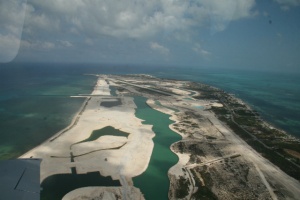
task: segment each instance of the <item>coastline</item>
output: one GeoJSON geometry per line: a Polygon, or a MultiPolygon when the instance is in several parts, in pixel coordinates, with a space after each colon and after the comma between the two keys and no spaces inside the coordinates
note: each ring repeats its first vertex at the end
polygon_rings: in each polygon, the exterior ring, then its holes
{"type": "MultiPolygon", "coordinates": [[[[296,185],[299,185],[299,183],[296,179],[290,180],[292,178],[286,174],[273,163],[263,157],[250,146],[242,139],[231,130],[226,124],[222,124],[214,115],[213,113],[206,113],[206,115],[210,121],[213,125],[218,127],[218,130],[222,133],[226,134],[225,138],[230,138],[231,143],[241,144],[239,150],[235,148],[233,152],[238,152],[238,155],[243,155],[248,158],[249,161],[254,163],[256,169],[270,193],[273,199],[277,199],[277,198],[268,182],[266,179],[264,174],[267,174],[269,176],[274,176],[275,173],[278,177],[277,179],[282,181],[284,185],[290,185],[293,189],[295,191],[294,196],[298,195],[300,191],[296,185]],[[277,172],[280,171],[280,174],[277,172]]],[[[191,154],[181,154],[177,152],[174,146],[177,142],[170,145],[170,150],[178,156],[179,160],[177,164],[172,167],[169,171],[169,177],[171,182],[172,176],[176,176],[178,179],[182,176],[186,176],[190,181],[191,185],[189,187],[190,195],[184,198],[191,198],[191,194],[193,194],[197,189],[194,179],[191,178],[191,173],[189,170],[189,161],[191,154]],[[184,170],[189,173],[187,177],[185,173],[182,169],[186,169],[184,170]]],[[[182,140],[186,140],[188,138],[180,132],[174,128],[174,124],[181,122],[174,114],[176,112],[171,112],[164,109],[157,108],[157,106],[150,103],[148,105],[157,110],[164,113],[169,114],[171,119],[175,122],[170,125],[170,129],[179,134],[182,138],[182,140]]],[[[172,195],[169,199],[173,199],[172,195]]]]}
{"type": "Polygon", "coordinates": [[[152,139],[155,135],[151,128],[151,125],[143,125],[141,120],[135,117],[135,112],[136,106],[133,101],[133,97],[115,97],[110,95],[110,90],[105,80],[107,76],[100,76],[91,96],[85,102],[69,126],[62,130],[40,145],[22,155],[21,158],[42,158],[41,169],[41,183],[43,184],[48,178],[57,174],[69,174],[73,173],[80,174],[97,171],[103,176],[109,176],[114,180],[119,180],[126,196],[127,196],[127,190],[132,186],[132,182],[131,178],[139,175],[145,171],[149,163],[153,147],[153,143],[152,139]],[[126,137],[121,137],[111,136],[97,139],[88,143],[82,143],[72,146],[76,142],[85,140],[95,130],[100,130],[110,125],[111,127],[130,134],[126,137]],[[99,106],[103,104],[108,105],[117,98],[121,99],[121,104],[113,107],[99,106]],[[82,148],[89,149],[87,153],[80,155],[82,148]],[[105,145],[106,149],[98,148],[105,145]],[[135,163],[134,167],[131,163],[135,163]]]}
{"type": "MultiPolygon", "coordinates": [[[[299,182],[288,175],[250,146],[227,125],[217,118],[217,114],[210,109],[215,108],[223,109],[227,105],[222,102],[218,103],[214,100],[205,100],[205,92],[198,92],[199,96],[191,93],[188,95],[184,92],[179,92],[178,88],[171,91],[178,94],[171,100],[171,98],[154,95],[152,91],[149,91],[147,103],[152,108],[169,115],[171,120],[176,121],[170,125],[170,129],[179,134],[183,139],[173,144],[170,148],[179,158],[179,162],[169,170],[169,178],[171,182],[169,193],[169,198],[173,199],[190,198],[195,195],[201,195],[197,193],[201,188],[209,188],[204,184],[207,181],[203,177],[201,169],[209,168],[214,165],[219,166],[222,162],[230,160],[240,163],[244,163],[251,168],[251,176],[259,177],[254,181],[260,181],[261,188],[265,188],[265,193],[260,195],[266,195],[273,199],[277,199],[278,193],[274,193],[279,187],[283,187],[291,192],[290,194],[286,193],[284,195],[290,195],[294,198],[300,194],[299,186],[299,182]],[[203,156],[199,156],[189,149],[188,145],[196,145],[198,143],[209,145],[213,144],[217,146],[219,150],[214,150],[217,155],[203,156]],[[183,115],[186,112],[203,119],[197,122],[194,118],[190,118],[186,122],[188,115],[183,115]],[[191,125],[200,128],[202,123],[201,134],[195,133],[196,128],[187,128],[191,125]],[[175,192],[179,190],[188,196],[180,196],[175,192]],[[180,109],[179,113],[167,108],[173,108],[180,109]],[[193,159],[201,160],[200,164],[195,163],[193,159]],[[276,190],[274,187],[274,182],[279,185],[276,190]],[[186,188],[186,192],[181,190],[182,186],[186,188]],[[187,147],[182,149],[182,144],[187,145],[187,147]],[[160,106],[154,102],[159,101],[160,106]],[[219,153],[221,157],[216,157],[219,153]],[[194,96],[192,98],[187,96],[194,96]]],[[[174,87],[183,81],[165,80],[173,83],[174,87]]],[[[169,91],[165,86],[169,85],[167,83],[159,86],[160,88],[164,87],[164,92],[169,91]]],[[[214,87],[206,86],[211,88],[213,92],[220,89],[214,87]]],[[[239,98],[234,100],[245,105],[239,98]]],[[[239,195],[246,195],[246,190],[239,195]]],[[[259,190],[259,187],[248,190],[259,190]]],[[[135,79],[143,78],[137,75],[135,79]]],[[[212,188],[209,189],[213,192],[217,192],[212,188]]],[[[246,109],[250,108],[247,104],[246,109]]],[[[196,148],[205,148],[200,146],[196,148]]],[[[222,95],[226,95],[223,91],[222,95]]],[[[223,195],[231,195],[223,193],[223,195]]],[[[223,170],[218,167],[218,170],[223,170]]]]}
{"type": "MultiPolygon", "coordinates": [[[[227,102],[203,99],[205,92],[181,88],[187,83],[193,84],[186,81],[164,80],[164,84],[152,77],[148,77],[149,81],[143,79],[139,82],[139,78],[145,78],[141,75],[132,75],[134,82],[122,81],[112,76],[100,76],[92,94],[83,104],[77,115],[73,119],[70,125],[37,147],[26,153],[22,157],[43,155],[46,160],[44,168],[49,168],[49,171],[41,176],[41,183],[45,178],[58,173],[71,173],[71,168],[75,168],[77,174],[82,174],[97,170],[104,176],[110,176],[115,180],[120,180],[122,187],[122,194],[128,197],[129,188],[133,186],[131,178],[139,175],[147,169],[154,145],[152,139],[154,135],[151,125],[142,125],[141,120],[136,118],[135,113],[136,106],[131,97],[125,96],[129,93],[143,94],[142,96],[147,97],[147,105],[153,109],[169,115],[173,123],[169,125],[169,129],[180,135],[182,139],[170,145],[170,150],[179,158],[179,162],[169,169],[168,176],[170,181],[169,198],[176,199],[191,198],[198,194],[199,190],[205,188],[213,193],[217,193],[217,188],[226,187],[221,185],[214,180],[215,187],[208,185],[207,177],[203,173],[204,169],[214,176],[221,176],[210,170],[215,168],[226,175],[231,184],[238,184],[231,179],[237,178],[224,169],[223,165],[229,163],[229,169],[234,169],[244,174],[243,165],[249,166],[246,180],[249,185],[257,185],[257,188],[246,188],[243,195],[251,194],[256,192],[263,197],[268,197],[272,199],[277,199],[277,190],[283,192],[287,198],[300,196],[299,182],[289,176],[255,150],[228,125],[220,119],[220,110],[227,108],[227,102]],[[78,156],[82,150],[78,147],[72,145],[87,138],[92,131],[101,129],[107,126],[112,126],[116,129],[129,133],[128,139],[115,137],[109,142],[98,139],[89,143],[93,146],[104,145],[115,148],[126,142],[126,145],[116,151],[107,149],[96,149],[97,154],[89,154],[83,159],[78,156]],[[119,92],[118,97],[110,96],[108,85],[121,85],[125,92],[119,92]],[[112,102],[120,98],[121,105],[106,108],[98,105],[104,102],[112,102]],[[147,87],[143,87],[143,91],[136,83],[145,85],[149,82],[154,85],[158,82],[160,87],[154,89],[150,88],[146,93],[147,87]],[[186,190],[179,197],[177,191],[182,188],[186,190]],[[52,156],[59,152],[57,159],[52,156]],[[57,144],[47,146],[47,142],[57,144]],[[80,130],[75,126],[79,122],[80,130]],[[76,136],[79,132],[84,134],[76,136]],[[71,151],[71,157],[67,156],[71,151]],[[72,158],[73,152],[76,156],[72,158]],[[70,158],[75,160],[70,162],[70,158]],[[59,169],[54,168],[59,165],[59,169]],[[290,193],[285,193],[285,189],[290,193]]],[[[250,109],[252,109],[242,101],[233,97],[230,102],[236,101],[250,109]]],[[[228,198],[233,197],[222,192],[221,197],[228,198]]],[[[219,91],[219,88],[212,87],[212,92],[219,91]]],[[[228,94],[223,92],[221,97],[228,94]]],[[[86,148],[82,144],[81,148],[86,148]]],[[[104,189],[99,187],[99,191],[104,189]]]]}
{"type": "Polygon", "coordinates": [[[54,135],[44,141],[35,147],[26,152],[20,156],[18,157],[21,158],[25,157],[25,154],[27,154],[33,151],[37,148],[38,148],[48,142],[50,142],[54,140],[60,136],[65,132],[69,130],[74,126],[76,125],[75,123],[79,120],[80,114],[83,110],[84,111],[86,103],[89,101],[89,97],[86,97],[86,100],[84,101],[79,109],[74,115],[72,119],[72,120],[68,126],[54,134],[54,135]]]}

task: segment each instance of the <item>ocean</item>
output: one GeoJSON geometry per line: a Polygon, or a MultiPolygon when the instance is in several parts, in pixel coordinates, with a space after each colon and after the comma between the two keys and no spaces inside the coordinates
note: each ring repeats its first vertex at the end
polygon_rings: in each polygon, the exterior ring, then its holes
{"type": "Polygon", "coordinates": [[[235,95],[236,97],[241,99],[255,110],[268,122],[275,127],[279,128],[296,137],[300,138],[300,73],[296,71],[292,72],[253,70],[239,70],[217,69],[182,69],[178,68],[169,72],[160,72],[155,76],[187,80],[204,83],[213,86],[217,87],[227,92],[235,95]]]}
{"type": "Polygon", "coordinates": [[[42,63],[38,64],[22,63],[0,64],[0,160],[16,158],[35,146],[41,143],[54,134],[68,125],[80,107],[84,99],[76,98],[70,98],[70,96],[85,93],[90,93],[96,81],[96,77],[82,74],[100,73],[105,74],[128,74],[143,73],[152,75],[163,78],[170,78],[200,82],[220,88],[230,93],[243,100],[260,113],[262,117],[276,127],[280,128],[297,137],[300,138],[300,73],[268,71],[215,69],[201,68],[181,68],[138,66],[107,66],[83,64],[56,64],[42,63]]]}

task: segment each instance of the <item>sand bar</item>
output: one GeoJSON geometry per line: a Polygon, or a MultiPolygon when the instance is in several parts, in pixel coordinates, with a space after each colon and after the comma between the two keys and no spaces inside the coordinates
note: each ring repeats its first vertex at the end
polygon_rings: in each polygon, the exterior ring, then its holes
{"type": "Polygon", "coordinates": [[[76,124],[71,127],[62,133],[60,132],[54,140],[49,140],[21,156],[23,158],[42,158],[41,169],[41,183],[49,176],[57,174],[68,174],[72,173],[71,168],[76,168],[77,174],[84,174],[90,172],[100,172],[102,176],[110,176],[115,180],[119,180],[125,176],[129,183],[120,182],[123,184],[132,184],[130,180],[132,177],[137,176],[146,170],[150,159],[153,147],[153,141],[154,133],[151,125],[143,125],[141,120],[135,117],[135,111],[136,107],[132,97],[120,97],[122,103],[121,105],[108,108],[100,106],[101,102],[107,101],[105,97],[116,98],[111,96],[109,86],[105,80],[106,76],[100,76],[94,89],[91,95],[102,95],[100,96],[90,96],[88,101],[83,111],[73,118],[77,119],[76,124]],[[91,133],[95,130],[98,130],[108,126],[111,126],[122,131],[127,133],[124,137],[118,136],[103,136],[93,141],[75,144],[90,137],[91,133]],[[72,162],[71,154],[75,155],[72,162]]]}

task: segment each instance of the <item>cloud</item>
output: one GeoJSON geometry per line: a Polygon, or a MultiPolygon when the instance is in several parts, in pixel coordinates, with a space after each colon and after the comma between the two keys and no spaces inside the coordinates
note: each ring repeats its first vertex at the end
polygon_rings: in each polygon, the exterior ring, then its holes
{"type": "MultiPolygon", "coordinates": [[[[121,0],[105,0],[101,1],[97,0],[74,0],[70,1],[56,0],[47,1],[35,0],[28,0],[26,5],[18,3],[23,0],[0,1],[0,22],[6,21],[0,25],[8,31],[4,33],[0,31],[3,42],[4,38],[10,38],[10,43],[15,45],[14,54],[7,50],[6,54],[16,55],[19,43],[14,40],[21,36],[22,29],[18,29],[18,23],[22,24],[17,16],[21,13],[19,10],[26,10],[26,18],[23,32],[21,46],[26,50],[39,50],[68,49],[70,55],[80,48],[83,52],[87,48],[92,48],[94,52],[105,51],[103,47],[111,45],[110,51],[116,53],[126,46],[120,47],[121,43],[130,46],[129,42],[134,41],[137,46],[149,50],[149,44],[151,49],[165,55],[169,55],[170,51],[165,45],[175,41],[177,42],[188,43],[193,42],[195,36],[200,34],[203,29],[210,29],[214,32],[222,31],[226,29],[230,22],[250,18],[255,16],[255,0],[228,0],[224,1],[216,0],[193,0],[189,1],[171,0],[121,0]],[[156,42],[148,42],[151,41],[160,41],[161,36],[164,41],[163,45],[156,42]],[[9,12],[5,11],[10,7],[15,7],[9,12]]],[[[203,56],[211,54],[209,52],[199,47],[195,46],[194,51],[203,56]]],[[[190,46],[181,45],[190,50],[190,46]]],[[[184,51],[184,49],[178,51],[184,51]]]]}
{"type": "Polygon", "coordinates": [[[49,35],[50,34],[56,33],[61,31],[61,27],[63,27],[63,25],[61,25],[61,18],[64,17],[60,14],[56,16],[55,17],[55,13],[50,14],[47,10],[42,10],[38,7],[34,6],[29,3],[32,1],[28,1],[26,8],[26,18],[23,32],[25,33],[32,38],[37,37],[41,36],[39,35],[44,35],[45,33],[49,35]]]}
{"type": "Polygon", "coordinates": [[[252,17],[257,13],[252,11],[255,5],[255,0],[245,0],[241,1],[231,0],[222,1],[218,0],[201,0],[199,1],[194,1],[196,5],[192,6],[189,10],[193,17],[194,17],[194,21],[199,21],[200,24],[207,23],[206,20],[209,19],[211,30],[216,31],[223,31],[231,21],[239,20],[240,19],[252,17]]]}
{"type": "Polygon", "coordinates": [[[22,44],[21,44],[25,49],[42,50],[50,50],[55,48],[57,46],[53,43],[48,41],[34,41],[22,40],[22,44]]]}
{"type": "Polygon", "coordinates": [[[21,44],[23,48],[25,48],[27,51],[28,49],[35,50],[51,50],[57,48],[67,48],[75,46],[70,41],[64,40],[58,40],[55,42],[48,41],[32,40],[22,40],[21,44]]]}
{"type": "Polygon", "coordinates": [[[155,42],[151,42],[150,44],[150,48],[153,50],[157,51],[161,54],[167,56],[165,55],[169,55],[170,51],[169,49],[155,42]]]}
{"type": "Polygon", "coordinates": [[[48,30],[60,30],[76,33],[84,33],[91,37],[99,37],[99,35],[105,35],[124,38],[139,38],[150,37],[162,32],[167,33],[186,32],[196,26],[202,26],[206,24],[208,19],[214,30],[219,31],[224,30],[230,21],[249,17],[253,15],[252,10],[255,4],[255,0],[242,0],[244,1],[228,0],[224,1],[214,0],[179,1],[175,0],[153,0],[149,1],[145,0],[136,1],[132,0],[124,0],[120,1],[114,0],[107,1],[85,0],[73,0],[71,4],[67,1],[55,0],[49,1],[31,0],[29,3],[28,21],[29,29],[36,27],[48,30]],[[43,10],[42,14],[39,10],[43,10]]]}
{"type": "Polygon", "coordinates": [[[74,45],[69,41],[65,40],[61,40],[59,41],[61,45],[61,46],[66,47],[71,47],[74,45]]]}
{"type": "Polygon", "coordinates": [[[202,48],[201,47],[199,43],[196,43],[193,48],[194,53],[195,52],[202,57],[208,57],[212,54],[211,53],[207,51],[202,48]]]}
{"type": "Polygon", "coordinates": [[[9,1],[0,1],[0,28],[1,26],[0,33],[0,62],[9,62],[14,59],[18,52],[20,45],[21,36],[22,32],[25,14],[26,6],[26,0],[11,0],[9,1]]]}
{"type": "Polygon", "coordinates": [[[1,35],[0,33],[0,63],[2,62],[4,63],[9,62],[15,58],[18,52],[20,44],[20,38],[13,35],[1,35]]]}
{"type": "Polygon", "coordinates": [[[290,9],[290,7],[292,7],[299,6],[300,4],[300,0],[274,0],[279,4],[280,4],[282,10],[286,11],[290,9]]]}

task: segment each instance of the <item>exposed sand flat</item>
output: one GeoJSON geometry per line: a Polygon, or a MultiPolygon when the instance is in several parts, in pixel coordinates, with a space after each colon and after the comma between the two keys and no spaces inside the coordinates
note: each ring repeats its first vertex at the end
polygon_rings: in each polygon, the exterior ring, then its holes
{"type": "MultiPolygon", "coordinates": [[[[96,86],[95,86],[93,91],[92,94],[93,95],[108,95],[109,97],[110,93],[110,90],[108,86],[108,85],[105,80],[100,78],[101,79],[98,79],[96,86]]],[[[102,77],[105,78],[105,77],[106,76],[102,77]]]]}
{"type": "Polygon", "coordinates": [[[151,108],[163,113],[170,115],[171,115],[175,112],[172,110],[162,106],[156,105],[154,100],[152,99],[148,99],[146,102],[151,108]]]}
{"type": "MultiPolygon", "coordinates": [[[[186,187],[188,191],[187,199],[193,198],[193,194],[198,191],[198,187],[213,184],[210,190],[224,199],[230,199],[234,198],[247,199],[249,195],[263,199],[295,199],[300,196],[300,183],[287,175],[270,162],[255,151],[217,118],[213,113],[208,110],[211,106],[222,107],[223,105],[213,100],[201,100],[191,97],[192,91],[177,88],[184,88],[185,82],[164,80],[150,81],[153,86],[158,85],[154,90],[142,90],[144,85],[150,83],[142,77],[136,79],[123,77],[101,76],[91,96],[83,111],[77,116],[75,125],[66,131],[59,134],[50,141],[46,142],[25,154],[21,157],[27,158],[32,156],[36,158],[42,158],[41,169],[41,182],[46,178],[54,174],[71,173],[71,168],[75,168],[78,175],[98,171],[104,176],[110,176],[114,179],[118,179],[123,187],[88,187],[75,190],[67,194],[63,199],[84,199],[84,197],[103,199],[142,199],[140,191],[134,187],[131,178],[140,175],[147,168],[154,145],[152,139],[154,135],[150,125],[143,125],[141,120],[135,117],[135,105],[132,97],[122,96],[133,93],[140,94],[148,98],[147,104],[154,109],[169,115],[174,122],[169,128],[182,136],[182,140],[172,144],[171,149],[179,158],[178,163],[171,167],[168,174],[171,182],[169,195],[170,199],[177,199],[176,194],[186,179],[190,184],[186,187]],[[121,136],[104,135],[92,141],[77,143],[90,137],[92,131],[110,126],[127,133],[121,136]],[[108,78],[110,84],[124,89],[117,92],[118,97],[110,96],[109,84],[102,78],[108,78]],[[163,86],[167,86],[166,90],[171,90],[179,95],[163,95],[163,86]],[[121,102],[121,105],[109,106],[115,102],[121,102]],[[236,191],[240,191],[239,196],[235,196],[236,191]],[[161,105],[155,104],[157,99],[161,105]]],[[[195,92],[194,96],[200,92],[195,92]]]]}
{"type": "MultiPolygon", "coordinates": [[[[230,129],[219,121],[211,111],[204,110],[212,106],[217,107],[222,107],[222,104],[214,101],[206,100],[200,100],[189,97],[185,92],[180,93],[177,89],[173,91],[183,96],[170,97],[166,97],[154,95],[147,100],[147,104],[154,109],[170,115],[170,119],[178,123],[182,123],[182,119],[178,119],[179,114],[170,108],[179,109],[179,113],[188,112],[194,114],[194,119],[183,119],[189,128],[182,128],[183,132],[174,129],[173,125],[169,125],[171,129],[179,134],[184,138],[181,141],[192,144],[196,144],[201,146],[202,143],[214,149],[215,153],[208,153],[201,157],[201,164],[193,163],[189,153],[183,153],[175,152],[179,158],[179,162],[169,170],[169,175],[171,182],[171,188],[178,183],[174,180],[174,176],[179,180],[182,176],[191,181],[189,182],[195,184],[194,176],[189,168],[204,166],[211,166],[214,170],[214,166],[220,169],[224,170],[224,164],[219,164],[233,158],[237,164],[228,164],[236,166],[233,168],[227,168],[234,171],[223,176],[225,177],[231,173],[239,172],[237,166],[247,166],[248,170],[247,181],[249,181],[248,192],[255,191],[261,192],[259,197],[265,199],[297,199],[300,195],[300,183],[286,174],[254,150],[245,142],[241,139],[230,129]],[[161,105],[156,104],[153,99],[158,99],[161,105]],[[192,132],[192,136],[185,133],[185,132],[192,132]],[[252,184],[255,189],[251,190],[252,184]],[[196,118],[204,118],[200,120],[196,118]]],[[[197,185],[193,186],[189,185],[189,195],[185,198],[189,199],[192,193],[197,191],[197,185]]],[[[229,191],[219,191],[215,188],[215,192],[219,192],[224,198],[229,197],[228,193],[235,195],[229,191]]],[[[166,84],[170,90],[169,84],[159,81],[159,88],[166,84]]],[[[206,184],[198,173],[197,178],[201,180],[204,185],[206,184]]],[[[239,184],[233,180],[225,183],[232,184],[239,184]]]]}
{"type": "MultiPolygon", "coordinates": [[[[42,158],[41,169],[41,182],[48,177],[55,174],[71,173],[71,167],[75,167],[78,174],[99,171],[104,176],[110,176],[114,179],[119,179],[121,175],[129,178],[139,175],[147,168],[153,148],[153,143],[152,139],[154,135],[150,125],[143,125],[140,119],[136,118],[134,113],[136,107],[131,97],[121,97],[122,105],[109,108],[100,106],[101,101],[105,101],[102,97],[92,96],[77,122],[72,128],[62,134],[53,141],[48,141],[28,152],[20,157],[25,158],[33,157],[36,158],[42,158]],[[123,137],[105,136],[93,141],[74,145],[76,143],[89,138],[93,130],[97,130],[105,127],[110,126],[130,134],[123,137]],[[71,162],[71,153],[74,155],[74,162],[71,162]],[[86,154],[81,156],[75,155],[86,154]]],[[[99,79],[92,94],[97,95],[110,95],[108,86],[105,80],[99,79]]]]}
{"type": "Polygon", "coordinates": [[[181,95],[189,95],[190,93],[190,92],[176,88],[171,88],[171,91],[174,93],[181,95]]]}
{"type": "Polygon", "coordinates": [[[88,152],[98,151],[115,148],[118,148],[126,144],[127,143],[127,139],[126,137],[114,136],[101,136],[101,137],[94,141],[87,142],[81,143],[76,144],[72,146],[73,155],[75,156],[90,153],[88,152]]]}

